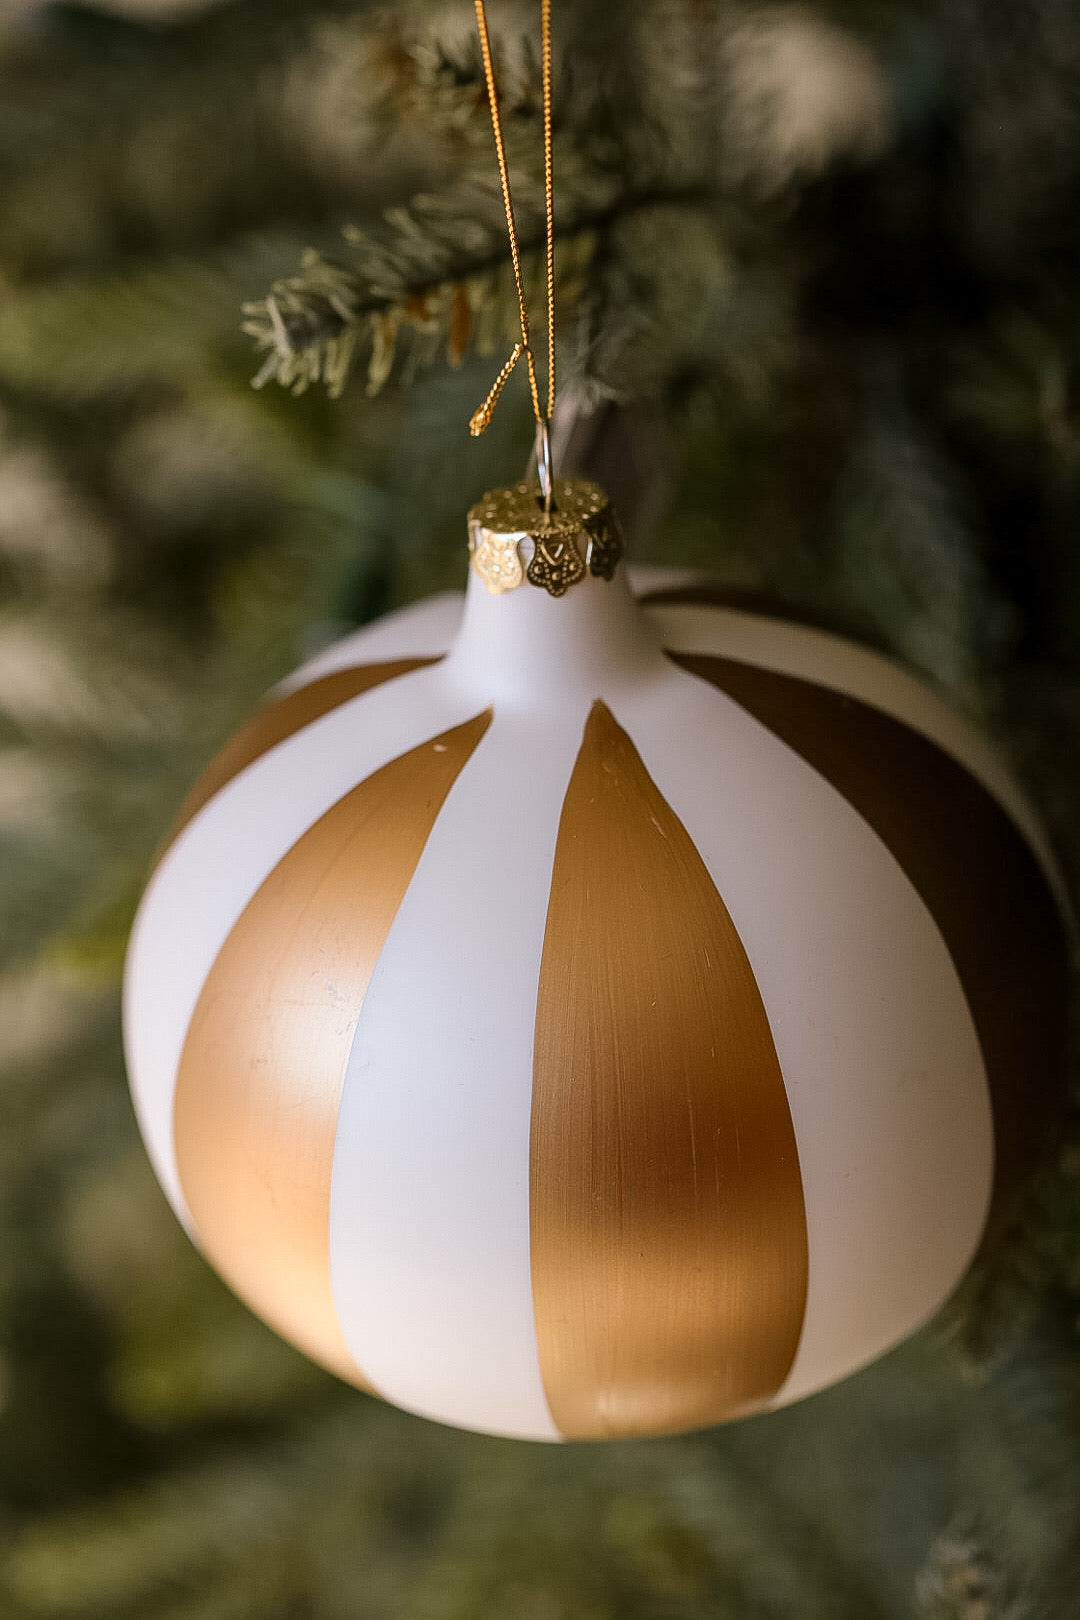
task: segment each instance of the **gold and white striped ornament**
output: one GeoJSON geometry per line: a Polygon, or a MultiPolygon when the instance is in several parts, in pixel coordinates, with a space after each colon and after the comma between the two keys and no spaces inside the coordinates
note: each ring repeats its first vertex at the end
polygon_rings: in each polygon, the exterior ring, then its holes
{"type": "Polygon", "coordinates": [[[883,659],[834,637],[671,593],[639,606],[620,570],[610,582],[587,571],[560,600],[527,585],[492,595],[473,571],[465,598],[442,595],[346,638],[281,686],[195,787],[145,892],[129,951],[124,1028],[132,1087],[146,1144],[179,1218],[235,1291],[281,1333],[338,1374],[415,1412],[471,1429],[538,1439],[647,1435],[696,1427],[796,1400],[872,1360],[927,1319],[960,1280],[998,1203],[1033,1156],[1063,1087],[1067,956],[1060,879],[1037,821],[992,750],[914,680],[883,659]]]}

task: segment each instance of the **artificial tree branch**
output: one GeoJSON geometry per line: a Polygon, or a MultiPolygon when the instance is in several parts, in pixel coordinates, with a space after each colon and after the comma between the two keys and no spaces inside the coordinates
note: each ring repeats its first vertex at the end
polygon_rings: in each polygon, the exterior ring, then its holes
{"type": "MultiPolygon", "coordinates": [[[[444,205],[425,200],[388,216],[394,233],[381,239],[357,229],[346,234],[363,251],[362,263],[353,269],[331,261],[312,249],[304,255],[299,275],[276,282],[265,299],[244,305],[244,328],[265,358],[253,382],[257,388],[274,379],[298,394],[320,380],[334,398],[341,392],[368,337],[368,393],[377,393],[391,374],[400,330],[410,328],[426,340],[426,359],[444,351],[452,364],[459,364],[474,345],[484,352],[514,327],[507,256],[499,221],[478,214],[448,218],[444,205]],[[467,245],[479,240],[483,245],[469,253],[467,245]]],[[[706,207],[712,199],[704,187],[670,187],[623,192],[602,206],[577,210],[556,231],[560,308],[568,314],[588,287],[597,245],[619,221],[658,207],[706,207]]],[[[545,251],[543,224],[541,219],[522,232],[522,256],[531,270],[545,251]]]]}

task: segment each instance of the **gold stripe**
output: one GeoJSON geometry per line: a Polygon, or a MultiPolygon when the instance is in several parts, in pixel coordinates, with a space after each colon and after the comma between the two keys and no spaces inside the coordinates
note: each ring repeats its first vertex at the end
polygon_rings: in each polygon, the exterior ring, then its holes
{"type": "Polygon", "coordinates": [[[1044,1147],[1048,1127],[1062,1115],[1066,1086],[1068,955],[1063,923],[1039,862],[1006,810],[960,763],[919,733],[862,701],[801,679],[727,659],[671,653],[674,663],[725,692],[825,777],[882,839],[932,914],[957,969],[980,1040],[995,1123],[994,1223],[1008,1209],[1009,1199],[1044,1147]]]}
{"type": "Polygon", "coordinates": [[[590,715],[561,816],[542,960],[536,1021],[531,1156],[532,1283],[542,1377],[553,1420],[572,1439],[643,1435],[707,1425],[755,1408],[776,1392],[792,1364],[804,1316],[807,1279],[806,1221],[796,1143],[781,1071],[760,994],[737,931],[692,841],[646,771],[630,739],[601,702],[590,715]]]}
{"type": "Polygon", "coordinates": [[[347,1380],[364,1383],[343,1339],[330,1288],[329,1213],[332,1159],[345,1070],[361,1006],[379,955],[444,800],[490,723],[490,710],[393,760],[342,798],[289,850],[258,890],[230,933],[203,987],[185,1042],[174,1098],[174,1137],[180,1179],[202,1249],[238,1294],[284,1336],[347,1380]]]}
{"type": "Polygon", "coordinates": [[[155,859],[156,864],[197,812],[238,774],[267,751],[343,703],[397,677],[439,661],[435,658],[412,658],[371,665],[355,666],[328,674],[260,708],[211,761],[185,799],[155,859]]]}

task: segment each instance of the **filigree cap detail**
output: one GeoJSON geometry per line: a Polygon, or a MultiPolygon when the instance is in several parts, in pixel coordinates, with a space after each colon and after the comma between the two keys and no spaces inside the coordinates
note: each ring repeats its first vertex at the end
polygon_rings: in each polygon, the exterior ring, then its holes
{"type": "Polygon", "coordinates": [[[551,512],[545,512],[535,484],[527,483],[488,492],[468,513],[469,546],[472,566],[492,594],[502,594],[527,581],[558,598],[588,573],[610,581],[623,551],[620,526],[610,502],[601,487],[586,479],[555,480],[551,512]]]}

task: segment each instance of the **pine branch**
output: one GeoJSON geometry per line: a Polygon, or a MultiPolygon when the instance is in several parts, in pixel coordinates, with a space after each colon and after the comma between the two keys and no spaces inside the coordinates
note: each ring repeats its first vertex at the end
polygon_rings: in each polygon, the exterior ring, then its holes
{"type": "MultiPolygon", "coordinates": [[[[244,330],[266,357],[252,384],[258,388],[273,379],[298,394],[321,380],[333,398],[339,397],[359,356],[367,350],[367,392],[376,395],[392,373],[401,331],[410,329],[423,340],[419,364],[431,362],[441,353],[455,366],[474,348],[484,354],[517,335],[517,317],[503,223],[476,213],[462,217],[438,199],[423,198],[388,215],[391,232],[379,238],[358,229],[346,234],[363,255],[355,268],[342,266],[311,250],[304,254],[300,275],[277,282],[265,299],[244,305],[244,330]]],[[[570,316],[590,286],[590,269],[600,240],[618,221],[664,206],[702,206],[708,195],[695,187],[619,195],[606,205],[578,213],[557,230],[557,304],[562,318],[570,316]]],[[[520,233],[527,281],[541,285],[543,244],[542,219],[526,219],[520,233]]]]}

